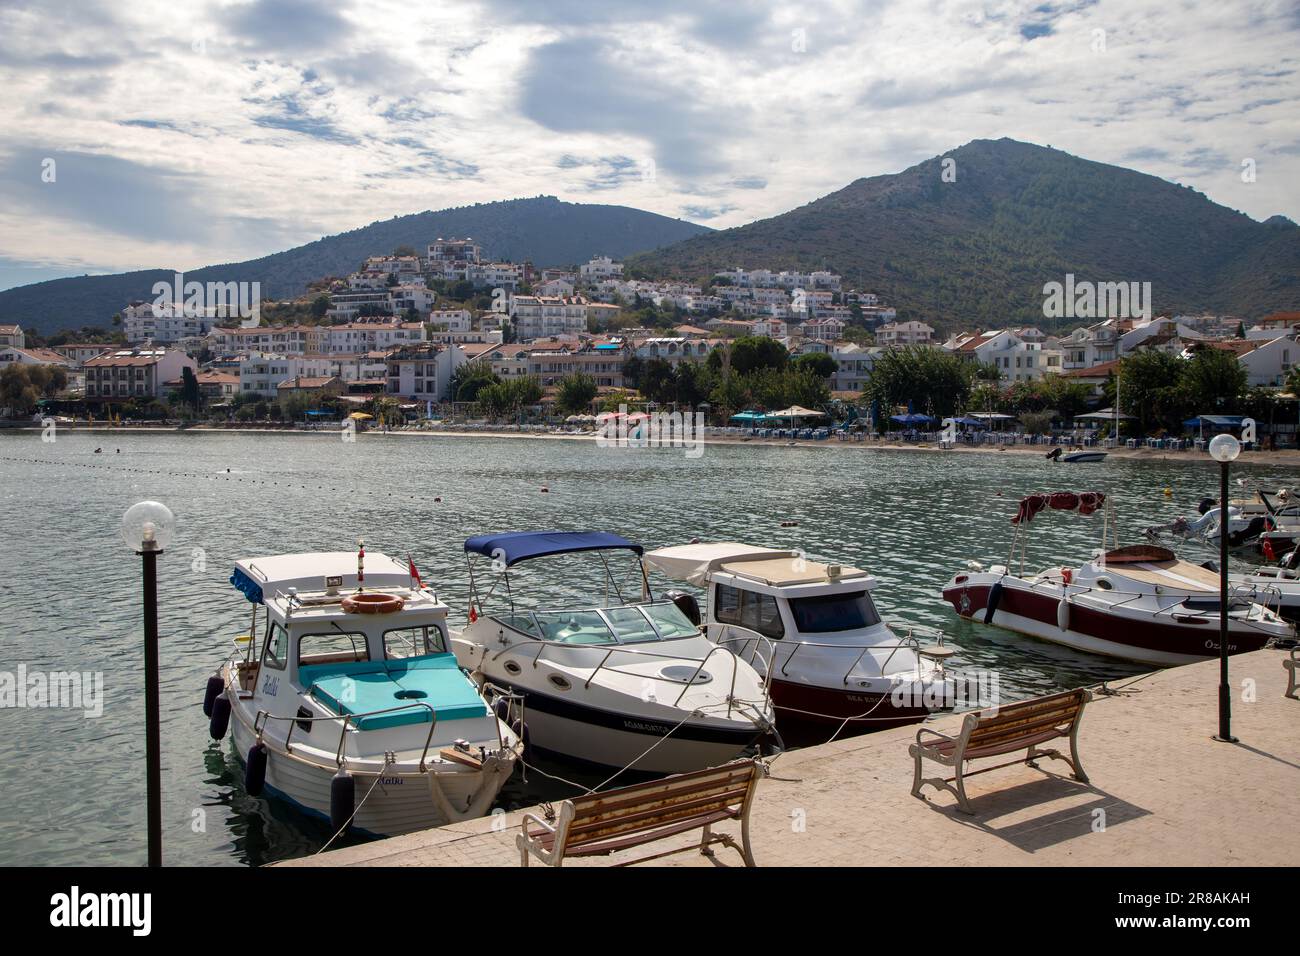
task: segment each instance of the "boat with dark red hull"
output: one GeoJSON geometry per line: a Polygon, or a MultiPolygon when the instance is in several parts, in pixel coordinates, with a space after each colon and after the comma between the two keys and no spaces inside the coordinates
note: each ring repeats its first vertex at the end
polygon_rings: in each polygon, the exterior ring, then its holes
{"type": "Polygon", "coordinates": [[[860,569],[808,560],[796,551],[767,549],[736,543],[706,543],[667,548],[645,554],[646,563],[673,578],[707,589],[706,610],[702,615],[693,596],[677,594],[714,643],[729,648],[769,678],[778,731],[785,743],[803,745],[922,720],[932,711],[949,709],[959,693],[963,700],[975,695],[965,683],[946,673],[942,662],[955,649],[920,639],[921,628],[883,622],[870,596],[878,580],[860,569]]]}
{"type": "MultiPolygon", "coordinates": [[[[1219,656],[1219,574],[1178,558],[1171,550],[1149,544],[1120,548],[1114,538],[1114,513],[1102,493],[1058,493],[1026,496],[1013,520],[1016,530],[1007,564],[988,568],[972,563],[972,569],[955,575],[943,589],[944,598],[963,617],[1083,651],[1161,667],[1189,663],[1219,656]],[[1103,512],[1102,549],[1093,559],[1074,566],[1053,566],[1029,575],[1024,571],[1029,522],[1044,508],[1086,514],[1103,512]],[[1019,557],[1019,573],[1010,570],[1019,557]],[[1107,550],[1107,530],[1113,540],[1107,550]]],[[[1273,640],[1294,637],[1294,627],[1258,600],[1259,588],[1234,585],[1228,597],[1228,650],[1231,655],[1260,649],[1273,640]]]]}

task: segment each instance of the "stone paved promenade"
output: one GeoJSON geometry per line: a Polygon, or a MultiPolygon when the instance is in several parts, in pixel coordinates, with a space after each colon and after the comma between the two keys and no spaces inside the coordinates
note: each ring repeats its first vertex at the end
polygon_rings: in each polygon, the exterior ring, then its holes
{"type": "MultiPolygon", "coordinates": [[[[1074,783],[1062,761],[1043,760],[1038,770],[1020,765],[975,776],[966,786],[978,815],[957,814],[951,795],[928,788],[924,802],[909,795],[913,769],[906,749],[916,730],[900,728],[780,755],[769,778],[760,783],[752,824],[752,846],[759,866],[1032,865],[1294,865],[1300,861],[1300,833],[1294,826],[1294,806],[1300,790],[1300,700],[1285,700],[1284,651],[1264,650],[1231,659],[1236,746],[1211,741],[1217,729],[1217,660],[1163,671],[1132,681],[1118,696],[1100,697],[1085,710],[1079,753],[1092,785],[1074,783]]],[[[509,813],[502,831],[485,819],[338,850],[281,865],[518,866],[515,838],[521,813],[509,813]]],[[[739,853],[720,846],[711,860],[691,849],[653,862],[657,866],[740,866],[739,853]]],[[[609,865],[697,841],[687,834],[607,858],[573,861],[567,865],[609,865]]],[[[948,715],[928,725],[950,733],[960,724],[960,716],[948,715]]]]}

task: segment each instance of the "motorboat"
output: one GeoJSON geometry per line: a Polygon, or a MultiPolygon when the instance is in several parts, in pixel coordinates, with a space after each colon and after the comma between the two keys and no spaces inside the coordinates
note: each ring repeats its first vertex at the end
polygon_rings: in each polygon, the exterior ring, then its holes
{"type": "MultiPolygon", "coordinates": [[[[768,737],[774,724],[770,695],[764,679],[734,651],[712,644],[671,600],[651,598],[639,543],[602,531],[527,531],[480,535],[464,542],[472,593],[467,625],[451,639],[456,658],[478,680],[506,688],[523,698],[522,722],[528,748],[591,764],[648,774],[686,772],[721,765],[768,737]],[[567,601],[525,608],[510,573],[523,562],[581,554],[599,560],[605,590],[600,600],[567,601]],[[609,561],[632,556],[636,592],[626,597],[609,561]],[[490,579],[480,574],[485,558],[490,564],[490,579]]],[[[577,569],[571,566],[565,577],[571,593],[577,569]]]]}
{"type": "Polygon", "coordinates": [[[1060,460],[1066,463],[1090,463],[1103,461],[1107,456],[1107,452],[1101,451],[1095,451],[1079,450],[1065,453],[1060,460]]]}
{"type": "Polygon", "coordinates": [[[796,551],[764,548],[733,542],[683,544],[647,553],[645,562],[673,580],[702,588],[707,596],[703,615],[692,595],[673,594],[717,646],[732,649],[769,679],[780,732],[785,743],[811,743],[919,721],[935,710],[950,708],[956,690],[942,663],[955,649],[936,643],[927,628],[894,628],[883,620],[871,597],[878,580],[866,571],[844,565],[811,561],[796,551]]]}
{"type": "MultiPolygon", "coordinates": [[[[1102,493],[1058,493],[1029,495],[1020,502],[1008,562],[985,569],[975,562],[944,585],[943,596],[962,617],[1084,651],[1149,665],[1168,666],[1195,662],[1219,655],[1220,585],[1217,573],[1178,558],[1168,549],[1148,544],[1120,548],[1116,539],[1113,510],[1102,493]],[[1075,566],[1052,566],[1035,573],[1024,572],[1031,520],[1043,509],[1089,514],[1103,512],[1102,549],[1090,560],[1075,566]]],[[[1228,602],[1228,653],[1233,654],[1257,650],[1272,641],[1294,637],[1294,627],[1266,606],[1233,589],[1228,602]]]]}
{"type": "Polygon", "coordinates": [[[1281,617],[1293,623],[1300,623],[1300,550],[1293,550],[1281,556],[1276,565],[1261,566],[1246,574],[1230,574],[1229,581],[1235,591],[1276,610],[1281,617]]]}
{"type": "MultiPolygon", "coordinates": [[[[1223,527],[1222,510],[1215,499],[1203,499],[1198,507],[1199,515],[1194,518],[1180,516],[1167,524],[1148,527],[1144,533],[1149,540],[1156,541],[1163,535],[1197,542],[1216,550],[1220,547],[1219,540],[1223,527]]],[[[1273,520],[1266,514],[1256,514],[1248,515],[1235,505],[1229,504],[1227,511],[1227,532],[1229,549],[1235,551],[1251,548],[1261,549],[1261,537],[1274,526],[1273,520]]]]}
{"type": "Polygon", "coordinates": [[[276,555],[236,561],[230,582],[253,605],[251,627],[209,683],[204,703],[212,737],[221,740],[230,731],[250,795],[280,798],[313,815],[327,817],[335,830],[389,836],[476,818],[487,813],[516,765],[522,742],[496,715],[495,706],[509,692],[479,685],[458,667],[448,643],[447,606],[421,581],[413,566],[361,551],[276,555]]]}

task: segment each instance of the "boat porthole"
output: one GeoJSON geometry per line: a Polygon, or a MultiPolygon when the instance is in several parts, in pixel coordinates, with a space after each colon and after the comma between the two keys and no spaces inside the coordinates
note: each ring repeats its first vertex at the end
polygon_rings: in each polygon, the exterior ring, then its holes
{"type": "Polygon", "coordinates": [[[1104,590],[1111,590],[1113,587],[1112,583],[1107,579],[1103,578],[1099,578],[1095,581],[1098,587],[1104,590]]]}
{"type": "Polygon", "coordinates": [[[517,675],[521,673],[521,668],[519,664],[512,660],[507,660],[504,664],[504,668],[510,675],[517,675]]]}
{"type": "Polygon", "coordinates": [[[551,684],[562,690],[567,690],[571,688],[570,682],[562,676],[557,674],[551,674],[548,678],[551,684]]]}

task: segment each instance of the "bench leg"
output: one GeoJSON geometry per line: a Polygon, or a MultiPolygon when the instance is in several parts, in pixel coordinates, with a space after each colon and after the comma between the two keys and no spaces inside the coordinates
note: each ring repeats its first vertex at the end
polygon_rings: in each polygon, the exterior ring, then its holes
{"type": "Polygon", "coordinates": [[[1288,686],[1284,694],[1285,697],[1292,699],[1300,699],[1297,695],[1297,685],[1296,680],[1297,668],[1294,661],[1285,661],[1284,665],[1288,671],[1289,676],[1288,681],[1288,686]]]}
{"type": "Polygon", "coordinates": [[[521,857],[521,866],[525,868],[529,867],[529,851],[526,849],[520,849],[521,857]]]}
{"type": "Polygon", "coordinates": [[[750,823],[748,813],[745,813],[741,821],[741,839],[742,846],[741,851],[746,867],[752,868],[757,866],[752,851],[750,839],[750,823]]]}
{"type": "Polygon", "coordinates": [[[975,811],[971,806],[964,789],[963,770],[963,762],[958,762],[955,771],[955,792],[958,798],[958,810],[969,815],[974,815],[975,811]]]}
{"type": "Polygon", "coordinates": [[[713,852],[710,848],[711,838],[711,825],[705,825],[703,828],[702,837],[699,849],[701,854],[707,856],[713,856],[713,852]]]}
{"type": "Polygon", "coordinates": [[[922,758],[920,752],[914,753],[914,779],[911,792],[913,796],[924,799],[921,789],[923,784],[922,775],[922,758]]]}

